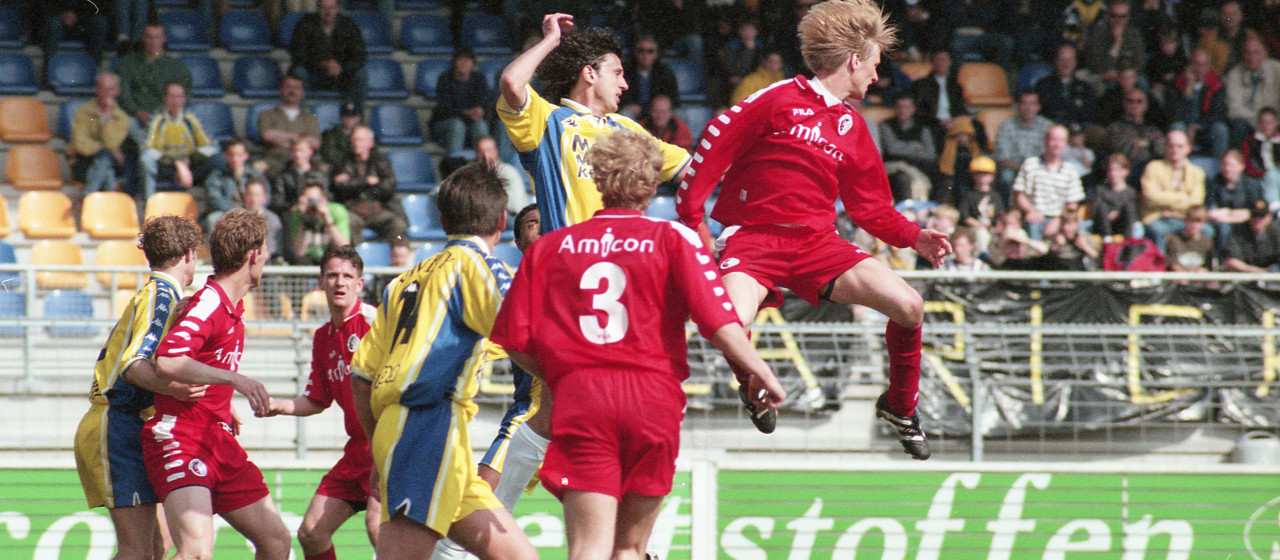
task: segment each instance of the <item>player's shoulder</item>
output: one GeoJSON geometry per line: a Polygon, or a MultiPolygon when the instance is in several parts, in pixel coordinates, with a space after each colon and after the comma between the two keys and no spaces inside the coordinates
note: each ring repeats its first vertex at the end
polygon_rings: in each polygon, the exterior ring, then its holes
{"type": "Polygon", "coordinates": [[[185,308],[185,317],[205,321],[212,320],[223,306],[221,296],[217,289],[210,283],[206,283],[190,297],[185,308]]]}
{"type": "Polygon", "coordinates": [[[366,327],[371,327],[377,315],[377,307],[365,302],[360,302],[357,314],[359,319],[356,319],[366,327]]]}

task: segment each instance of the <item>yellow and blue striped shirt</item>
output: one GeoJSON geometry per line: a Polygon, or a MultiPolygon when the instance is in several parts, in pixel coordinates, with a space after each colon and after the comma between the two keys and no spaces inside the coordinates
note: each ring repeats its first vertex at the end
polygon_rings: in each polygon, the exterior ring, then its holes
{"type": "Polygon", "coordinates": [[[122,375],[138,360],[150,360],[168,329],[173,307],[182,297],[176,278],[160,272],[152,271],[150,279],[133,297],[109,335],[106,345],[101,349],[94,371],[94,377],[89,399],[95,404],[107,404],[124,412],[139,412],[153,405],[153,393],[127,382],[122,375]]]}
{"type": "Polygon", "coordinates": [[[201,148],[213,148],[212,142],[205,132],[197,117],[184,109],[176,118],[162,110],[153,115],[148,125],[145,147],[155,149],[161,152],[166,160],[179,160],[190,156],[201,148]]]}

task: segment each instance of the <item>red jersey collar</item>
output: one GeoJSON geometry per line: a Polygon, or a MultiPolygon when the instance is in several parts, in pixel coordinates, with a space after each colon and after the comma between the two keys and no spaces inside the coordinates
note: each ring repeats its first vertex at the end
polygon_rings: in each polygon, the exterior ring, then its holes
{"type": "MultiPolygon", "coordinates": [[[[231,316],[237,319],[241,319],[243,314],[244,306],[243,297],[234,307],[231,305],[229,297],[219,283],[215,281],[214,276],[210,275],[206,281],[206,285],[211,287],[217,293],[220,300],[231,316]]],[[[251,294],[246,293],[244,297],[251,297],[251,294]]]]}

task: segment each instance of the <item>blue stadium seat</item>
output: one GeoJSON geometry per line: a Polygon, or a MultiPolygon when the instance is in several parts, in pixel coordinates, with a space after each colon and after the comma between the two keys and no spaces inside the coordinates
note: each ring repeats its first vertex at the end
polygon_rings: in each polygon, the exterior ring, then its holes
{"type": "MultiPolygon", "coordinates": [[[[21,286],[21,274],[16,271],[0,271],[0,291],[9,292],[7,291],[15,290],[21,286]]],[[[4,242],[0,242],[0,264],[16,264],[17,262],[15,249],[11,244],[4,242]]]]}
{"type": "Polygon", "coordinates": [[[400,36],[401,46],[412,54],[421,55],[428,55],[451,54],[453,50],[448,20],[444,17],[436,14],[415,13],[408,15],[401,20],[401,27],[400,36]]]}
{"type": "Polygon", "coordinates": [[[303,16],[307,15],[306,12],[289,12],[282,16],[280,27],[280,35],[276,43],[277,47],[288,48],[290,42],[292,37],[292,33],[298,22],[303,16]]]}
{"type": "Polygon", "coordinates": [[[461,44],[470,47],[479,55],[510,55],[513,51],[510,30],[505,20],[500,16],[482,13],[472,13],[464,17],[461,32],[461,44]]]}
{"type": "Polygon", "coordinates": [[[75,112],[82,105],[90,101],[90,99],[72,99],[63,102],[59,107],[57,127],[57,135],[65,140],[70,140],[72,124],[75,112]]]}
{"type": "Polygon", "coordinates": [[[49,85],[55,94],[65,96],[92,94],[98,63],[93,57],[85,53],[73,53],[61,52],[50,57],[46,74],[49,85]]]}
{"type": "Polygon", "coordinates": [[[190,70],[193,78],[192,89],[190,93],[190,97],[207,98],[221,98],[227,94],[223,83],[220,68],[217,61],[211,57],[203,55],[184,55],[179,58],[190,70]]]}
{"type": "Polygon", "coordinates": [[[279,84],[282,78],[282,74],[279,64],[269,56],[243,56],[236,60],[233,67],[233,89],[243,97],[252,98],[278,98],[279,84]]]}
{"type": "Polygon", "coordinates": [[[438,78],[442,73],[451,68],[451,60],[439,58],[425,58],[416,65],[415,80],[415,91],[420,95],[427,99],[431,100],[435,98],[438,78]]]}
{"type": "Polygon", "coordinates": [[[257,126],[258,115],[263,111],[279,105],[278,101],[268,100],[270,101],[261,101],[255,102],[249,106],[246,113],[245,128],[245,137],[251,141],[256,142],[260,142],[260,132],[257,126]]]}
{"type": "Polygon", "coordinates": [[[417,146],[424,143],[424,139],[416,110],[412,107],[402,103],[388,102],[373,106],[370,115],[369,122],[379,144],[389,146],[417,146]]]}
{"type": "Polygon", "coordinates": [[[440,3],[435,0],[395,0],[395,7],[399,10],[434,10],[440,8],[440,3]]]}
{"type": "Polygon", "coordinates": [[[390,24],[379,12],[347,12],[347,16],[354,20],[361,30],[366,46],[366,51],[370,54],[384,54],[391,53],[395,50],[391,40],[390,24]]]}
{"type": "Polygon", "coordinates": [[[417,192],[428,192],[434,189],[438,181],[433,162],[430,155],[424,151],[415,149],[391,150],[387,155],[391,163],[397,183],[397,191],[406,193],[417,192]]]}
{"type": "Polygon", "coordinates": [[[389,58],[369,58],[366,63],[367,74],[367,98],[372,99],[406,99],[409,95],[405,82],[405,78],[399,62],[389,58]]]}
{"type": "Polygon", "coordinates": [[[0,53],[0,94],[7,95],[33,95],[38,92],[39,86],[34,64],[29,56],[21,52],[0,53]]]}
{"type": "MultiPolygon", "coordinates": [[[[11,319],[21,319],[26,318],[27,312],[26,299],[25,294],[15,291],[0,291],[0,318],[11,319]]],[[[21,326],[6,326],[0,328],[0,337],[18,337],[25,335],[25,328],[21,326]]]]}
{"type": "Polygon", "coordinates": [[[685,104],[680,107],[675,109],[675,114],[687,124],[696,142],[708,123],[714,115],[714,111],[712,107],[701,105],[685,104]]]}
{"type": "Polygon", "coordinates": [[[204,52],[212,48],[209,35],[210,26],[202,14],[194,10],[174,10],[161,13],[159,18],[165,29],[167,38],[166,49],[174,51],[189,51],[204,52]]]}
{"type": "Polygon", "coordinates": [[[1209,156],[1198,155],[1187,158],[1189,162],[1199,167],[1204,171],[1207,178],[1212,178],[1219,174],[1220,170],[1220,159],[1209,156]]]}
{"type": "Polygon", "coordinates": [[[401,202],[409,222],[407,234],[410,239],[417,240],[446,240],[447,235],[442,228],[438,210],[433,196],[426,194],[406,194],[401,197],[401,202]]]}
{"type": "Polygon", "coordinates": [[[1016,84],[1015,92],[1027,91],[1033,89],[1036,82],[1040,79],[1053,73],[1054,69],[1052,64],[1041,62],[1036,63],[1029,63],[1021,67],[1018,72],[1016,84]]]}
{"type": "Polygon", "coordinates": [[[645,215],[652,217],[668,220],[677,220],[676,205],[674,197],[668,196],[654,196],[651,200],[645,215]]]}
{"type": "Polygon", "coordinates": [[[513,269],[518,267],[522,258],[522,253],[514,244],[503,242],[494,246],[493,254],[513,269]]]}
{"type": "Polygon", "coordinates": [[[675,75],[677,82],[681,103],[701,103],[706,101],[707,89],[704,71],[700,62],[680,59],[670,59],[665,62],[675,75]]]}
{"type": "Polygon", "coordinates": [[[157,8],[187,8],[190,4],[189,0],[154,0],[154,3],[157,8]]]}
{"type": "Polygon", "coordinates": [[[255,11],[242,10],[226,12],[222,17],[219,33],[220,44],[230,52],[270,52],[273,48],[270,31],[266,21],[261,12],[255,11]]]}
{"type": "Polygon", "coordinates": [[[390,244],[385,242],[371,242],[367,241],[359,244],[355,247],[356,251],[362,258],[365,268],[391,266],[390,244]]]}
{"type": "Polygon", "coordinates": [[[79,290],[55,290],[44,296],[44,317],[48,319],[67,319],[66,324],[50,325],[47,329],[50,336],[57,337],[88,337],[96,335],[100,329],[95,326],[89,326],[85,324],[93,318],[93,297],[84,292],[79,290]]]}
{"type": "Polygon", "coordinates": [[[502,57],[484,60],[476,65],[476,72],[480,73],[487,80],[489,88],[493,90],[498,87],[498,80],[503,70],[512,62],[513,58],[509,57],[502,57]]]}
{"type": "Polygon", "coordinates": [[[187,109],[197,117],[207,135],[217,143],[237,135],[230,107],[221,101],[211,100],[189,102],[187,109]]]}
{"type": "Polygon", "coordinates": [[[324,102],[315,102],[310,105],[310,112],[319,119],[321,131],[329,129],[333,125],[340,123],[340,114],[341,103],[334,101],[328,101],[324,102]]]}
{"type": "Polygon", "coordinates": [[[22,48],[26,45],[22,38],[24,33],[23,24],[24,19],[17,11],[7,7],[0,7],[0,48],[22,48]]]}
{"type": "Polygon", "coordinates": [[[421,262],[433,256],[443,250],[445,243],[437,241],[437,242],[428,241],[423,243],[414,251],[412,259],[416,263],[421,262]]]}

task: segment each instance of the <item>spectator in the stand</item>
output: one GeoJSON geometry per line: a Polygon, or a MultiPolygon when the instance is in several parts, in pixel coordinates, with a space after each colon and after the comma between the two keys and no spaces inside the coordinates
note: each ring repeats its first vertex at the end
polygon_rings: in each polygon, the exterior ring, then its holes
{"type": "Polygon", "coordinates": [[[1205,204],[1205,172],[1188,160],[1191,148],[1185,132],[1174,130],[1167,134],[1165,145],[1165,158],[1153,160],[1146,164],[1141,180],[1142,193],[1141,200],[1141,210],[1146,237],[1156,243],[1162,253],[1165,248],[1165,239],[1168,234],[1181,231],[1184,226],[1183,218],[1190,207],[1205,204]]]}
{"type": "Polygon", "coordinates": [[[766,87],[783,79],[783,60],[781,55],[774,51],[767,51],[761,59],[759,67],[753,72],[745,76],[734,89],[730,97],[730,104],[735,105],[754,93],[766,87]]]}
{"type": "Polygon", "coordinates": [[[145,141],[141,149],[140,161],[143,201],[155,193],[157,182],[162,173],[173,178],[182,188],[191,189],[208,175],[210,165],[209,158],[219,150],[208,137],[196,116],[186,111],[186,89],[179,81],[166,84],[163,102],[164,109],[156,113],[150,118],[145,141]]]}
{"type": "Polygon", "coordinates": [[[1280,203],[1280,165],[1280,129],[1280,119],[1273,108],[1267,107],[1259,111],[1255,130],[1241,145],[1246,164],[1246,173],[1252,177],[1261,179],[1266,200],[1274,206],[1280,203]]]}
{"type": "Polygon", "coordinates": [[[1237,227],[1233,229],[1223,253],[1222,269],[1226,271],[1239,272],[1271,272],[1280,269],[1280,224],[1274,220],[1274,214],[1266,203],[1262,202],[1254,205],[1250,210],[1250,218],[1247,223],[1247,227],[1237,227]]]}
{"type": "Polygon", "coordinates": [[[985,261],[976,256],[983,251],[977,251],[974,231],[970,228],[961,226],[956,228],[950,236],[950,240],[953,250],[952,254],[944,258],[942,265],[939,269],[945,271],[982,271],[990,268],[985,261]]]}
{"type": "Polygon", "coordinates": [[[346,102],[340,107],[339,116],[340,122],[332,126],[321,134],[319,155],[322,161],[332,167],[338,166],[350,158],[352,153],[350,141],[350,137],[355,128],[363,124],[363,114],[360,108],[353,102],[346,102]]]}
{"type": "Polygon", "coordinates": [[[1110,152],[1124,154],[1129,161],[1134,173],[1138,173],[1145,168],[1146,164],[1165,152],[1165,136],[1159,127],[1146,123],[1146,112],[1148,96],[1143,90],[1135,88],[1127,93],[1124,99],[1124,117],[1120,120],[1112,123],[1108,129],[1110,152]]]}
{"type": "MultiPolygon", "coordinates": [[[[973,159],[984,154],[976,135],[973,120],[968,117],[960,117],[951,120],[952,125],[947,131],[938,162],[939,172],[942,177],[941,183],[949,190],[952,199],[962,199],[971,188],[970,164],[973,159]]],[[[940,193],[943,186],[935,186],[934,191],[940,193]]]]}
{"type": "Polygon", "coordinates": [[[1224,248],[1230,229],[1249,220],[1250,209],[1259,201],[1265,201],[1261,183],[1257,179],[1244,174],[1245,166],[1243,156],[1239,151],[1232,149],[1222,154],[1220,162],[1220,173],[1212,179],[1207,188],[1204,205],[1208,212],[1208,216],[1218,248],[1224,248]]]}
{"type": "Polygon", "coordinates": [[[335,169],[331,187],[334,201],[345,205],[349,213],[352,245],[357,245],[365,240],[362,231],[365,227],[371,228],[379,239],[388,241],[405,233],[407,222],[402,206],[396,196],[396,179],[389,159],[374,147],[375,140],[372,130],[364,126],[357,126],[351,134],[352,157],[335,169]]]}
{"type": "Polygon", "coordinates": [[[904,92],[893,100],[894,116],[878,124],[882,153],[887,173],[904,173],[911,178],[910,198],[918,200],[930,199],[945,202],[947,197],[933,197],[933,183],[939,172],[937,167],[938,151],[935,141],[936,134],[924,120],[916,118],[915,101],[909,93],[904,92]]]}
{"type": "Polygon", "coordinates": [[[1145,73],[1151,90],[1161,94],[1174,87],[1174,81],[1183,71],[1189,61],[1183,50],[1179,33],[1176,27],[1170,26],[1161,30],[1156,43],[1158,48],[1151,54],[1147,62],[1145,73]]]}
{"type": "Polygon", "coordinates": [[[294,206],[301,195],[304,186],[311,184],[318,184],[328,192],[330,181],[329,165],[316,157],[312,144],[307,138],[295,138],[291,145],[290,150],[291,158],[284,168],[273,180],[269,204],[272,211],[282,216],[286,215],[290,208],[294,206]]]}
{"type": "Polygon", "coordinates": [[[249,152],[244,139],[236,137],[226,140],[223,144],[222,152],[225,159],[225,165],[212,171],[205,180],[202,187],[193,188],[191,192],[201,209],[201,219],[206,231],[211,231],[214,223],[224,213],[243,204],[241,196],[250,180],[262,181],[264,187],[267,181],[261,174],[248,165],[249,152]]]}
{"type": "Polygon", "coordinates": [[[1215,241],[1204,234],[1204,228],[1209,214],[1203,206],[1194,206],[1189,208],[1184,218],[1184,229],[1178,233],[1169,234],[1166,238],[1166,265],[1169,271],[1186,272],[1205,272],[1215,269],[1217,250],[1215,241]]]}
{"type": "Polygon", "coordinates": [[[146,21],[153,4],[152,0],[115,0],[114,28],[116,35],[116,43],[120,45],[131,45],[142,38],[146,21]]]}
{"type": "Polygon", "coordinates": [[[1130,92],[1137,90],[1143,91],[1146,95],[1146,101],[1143,121],[1163,129],[1168,123],[1164,109],[1158,97],[1139,87],[1139,73],[1132,68],[1124,67],[1117,72],[1117,80],[1103,94],[1099,99],[1099,105],[1102,117],[1100,122],[1109,124],[1123,119],[1125,114],[1125,107],[1124,102],[1130,92]]]}
{"type": "Polygon", "coordinates": [[[930,75],[913,82],[912,89],[918,112],[921,117],[935,120],[940,131],[950,129],[953,118],[969,115],[964,101],[963,91],[952,69],[952,60],[950,52],[946,50],[938,50],[930,53],[930,75]]]}
{"type": "Polygon", "coordinates": [[[479,139],[476,144],[475,159],[485,163],[498,174],[508,195],[507,211],[513,215],[528,204],[529,197],[521,171],[509,163],[500,160],[497,145],[494,138],[486,136],[479,139]]]}
{"type": "Polygon", "coordinates": [[[1063,12],[1062,26],[1063,30],[1063,38],[1073,43],[1077,43],[1081,41],[1087,31],[1091,28],[1093,24],[1104,16],[1106,12],[1106,2],[1102,0],[1073,0],[1068,3],[1063,12]]]}
{"type": "Polygon", "coordinates": [[[430,126],[434,140],[450,154],[463,150],[467,146],[473,146],[478,138],[489,135],[488,120],[485,116],[485,105],[491,97],[486,77],[475,71],[476,57],[471,49],[462,46],[454,52],[450,68],[439,75],[437,82],[436,104],[431,116],[430,126]]]}
{"type": "Polygon", "coordinates": [[[1232,136],[1231,145],[1239,145],[1252,131],[1251,120],[1265,107],[1280,108],[1280,61],[1269,57],[1262,42],[1255,38],[1247,38],[1243,47],[1242,62],[1229,70],[1224,79],[1227,97],[1227,107],[1232,136]]]}
{"type": "Polygon", "coordinates": [[[1056,269],[1072,271],[1082,271],[1094,269],[1100,254],[1100,249],[1089,234],[1080,232],[1080,221],[1078,216],[1074,211],[1060,216],[1059,231],[1049,239],[1049,251],[1056,259],[1056,269]]]}
{"type": "Polygon", "coordinates": [[[630,58],[624,66],[624,75],[628,86],[622,93],[620,101],[620,112],[635,118],[641,114],[642,108],[658,95],[663,95],[669,98],[674,106],[679,106],[680,102],[678,85],[674,73],[659,59],[660,53],[658,42],[651,36],[642,36],[636,41],[630,58]]]}
{"type": "MultiPolygon", "coordinates": [[[[371,305],[375,306],[382,303],[382,297],[388,284],[399,275],[395,273],[373,275],[372,281],[366,282],[364,289],[360,294],[360,298],[371,305]]],[[[411,266],[413,258],[409,240],[405,237],[399,236],[389,242],[390,249],[389,254],[391,267],[402,269],[411,266]]]]}
{"type": "Polygon", "coordinates": [[[247,180],[240,196],[242,207],[250,211],[263,216],[267,224],[267,235],[265,243],[273,264],[285,264],[284,241],[284,233],[281,218],[266,207],[268,196],[268,188],[266,180],[259,177],[254,177],[247,180]]]}
{"type": "Polygon", "coordinates": [[[1182,1],[1180,0],[1131,0],[1131,25],[1140,30],[1148,56],[1147,65],[1150,66],[1153,57],[1158,50],[1161,36],[1166,29],[1176,27],[1176,9],[1172,4],[1182,1]]]}
{"type": "Polygon", "coordinates": [[[1064,161],[1075,166],[1085,184],[1091,186],[1090,174],[1096,159],[1094,151],[1086,145],[1086,135],[1082,128],[1075,126],[1069,126],[1068,142],[1063,154],[1064,161]]]}
{"type": "Polygon", "coordinates": [[[1016,115],[1004,121],[1000,126],[997,133],[993,156],[1000,168],[997,178],[997,187],[1007,198],[1011,196],[1011,190],[1014,180],[1021,169],[1024,161],[1040,154],[1043,148],[1046,134],[1054,122],[1040,115],[1041,107],[1038,95],[1033,91],[1024,91],[1019,93],[1017,98],[1016,115]]]}
{"type": "Polygon", "coordinates": [[[970,165],[973,187],[961,200],[958,207],[961,217],[961,224],[973,231],[975,246],[978,253],[984,253],[988,250],[992,236],[992,230],[999,216],[1003,214],[1006,206],[1003,197],[991,190],[995,180],[996,164],[990,157],[981,156],[973,159],[970,165]]]}
{"type": "Polygon", "coordinates": [[[1133,68],[1140,73],[1145,68],[1146,52],[1141,30],[1129,24],[1132,10],[1129,0],[1108,0],[1107,13],[1090,27],[1084,37],[1082,51],[1084,66],[1089,73],[1086,79],[1094,84],[1095,91],[1100,91],[1104,86],[1115,82],[1118,71],[1123,65],[1133,68]]]}
{"type": "Polygon", "coordinates": [[[141,49],[127,54],[118,59],[115,69],[120,81],[119,106],[134,119],[137,125],[131,131],[134,140],[140,145],[145,141],[145,131],[152,114],[162,109],[166,92],[166,84],[177,82],[183,86],[184,91],[189,91],[193,79],[189,68],[179,59],[165,53],[166,34],[163,25],[158,22],[148,22],[144,28],[141,49]]]}
{"type": "MultiPolygon", "coordinates": [[[[637,21],[640,33],[650,35],[662,48],[673,49],[682,58],[696,61],[701,64],[704,60],[701,31],[705,21],[706,2],[687,0],[647,0],[634,3],[638,10],[637,21]]],[[[633,75],[631,67],[626,67],[625,73],[629,83],[633,75]]],[[[679,104],[678,98],[672,97],[675,102],[679,104]]],[[[792,34],[797,27],[791,26],[792,34]]],[[[647,100],[640,100],[642,105],[647,100]]],[[[624,100],[624,106],[629,103],[624,100]]]]}
{"type": "Polygon", "coordinates": [[[1016,270],[1041,270],[1045,268],[1042,261],[1049,249],[1048,243],[1032,239],[1023,227],[1023,212],[1016,207],[1009,207],[999,218],[993,231],[993,237],[988,252],[988,261],[994,268],[1016,270]]]}
{"type": "Polygon", "coordinates": [[[1129,185],[1130,164],[1126,156],[1115,152],[1108,157],[1104,184],[1097,187],[1092,200],[1092,232],[1105,238],[1116,236],[1124,238],[1141,235],[1135,229],[1135,225],[1140,223],[1138,209],[1138,193],[1129,185]]]}
{"type": "Polygon", "coordinates": [[[301,77],[309,90],[337,90],[343,93],[344,101],[354,102],[362,111],[367,91],[366,46],[360,29],[353,19],[339,13],[339,0],[319,0],[316,13],[303,16],[295,26],[289,44],[291,63],[290,74],[301,77]]]}
{"type": "MultiPolygon", "coordinates": [[[[693,134],[688,125],[681,119],[675,115],[671,100],[664,95],[658,95],[652,99],[647,109],[637,122],[653,136],[667,143],[682,147],[689,151],[693,150],[693,134]]],[[[523,208],[524,204],[518,204],[516,208],[523,208]]]]}
{"type": "Polygon", "coordinates": [[[303,80],[294,76],[284,76],[279,87],[280,105],[263,111],[257,116],[257,125],[262,143],[267,147],[262,157],[266,165],[265,174],[272,178],[281,171],[291,158],[290,147],[295,141],[304,141],[312,145],[313,149],[319,148],[321,131],[319,120],[303,108],[301,103],[305,93],[303,80]]]}
{"type": "Polygon", "coordinates": [[[73,179],[83,183],[83,192],[87,194],[100,191],[111,191],[124,175],[126,161],[122,146],[128,135],[130,123],[129,116],[116,104],[120,91],[118,78],[115,74],[103,73],[96,76],[94,88],[95,98],[79,107],[73,116],[70,141],[66,147],[73,179]]]}
{"type": "Polygon", "coordinates": [[[1043,150],[1040,155],[1027,158],[1022,164],[1013,185],[1014,202],[1024,213],[1025,227],[1033,239],[1049,238],[1058,234],[1060,227],[1060,216],[1075,214],[1085,195],[1077,169],[1063,160],[1062,155],[1067,143],[1068,131],[1063,125],[1052,125],[1042,139],[1043,150]]]}
{"type": "Polygon", "coordinates": [[[309,183],[303,188],[302,193],[297,202],[290,210],[286,219],[286,233],[290,248],[290,263],[297,265],[318,265],[326,247],[330,245],[344,245],[350,243],[350,230],[349,213],[343,205],[329,200],[324,188],[319,183],[309,183]]]}
{"type": "Polygon", "coordinates": [[[1226,96],[1219,78],[1210,67],[1209,52],[1198,48],[1192,55],[1186,70],[1176,79],[1174,86],[1167,94],[1166,99],[1173,129],[1185,130],[1194,148],[1199,148],[1213,157],[1220,157],[1228,149],[1229,133],[1227,122],[1226,96]]]}
{"type": "Polygon", "coordinates": [[[736,31],[736,39],[730,41],[721,48],[717,54],[717,61],[716,68],[725,82],[720,86],[724,93],[722,99],[727,100],[730,93],[742,82],[743,78],[756,69],[761,61],[763,53],[763,43],[758,37],[758,30],[757,23],[750,19],[744,19],[738,23],[736,31]]]}
{"type": "Polygon", "coordinates": [[[1221,76],[1242,60],[1245,39],[1259,37],[1256,31],[1245,26],[1245,14],[1237,0],[1229,0],[1219,7],[1218,26],[1200,37],[1196,49],[1203,49],[1210,55],[1212,71],[1221,76]]]}
{"type": "Polygon", "coordinates": [[[1035,83],[1034,87],[1042,106],[1042,115],[1058,123],[1083,126],[1095,122],[1097,113],[1096,99],[1091,86],[1075,77],[1075,71],[1077,67],[1077,51],[1072,45],[1062,45],[1057,49],[1054,60],[1054,72],[1042,78],[1035,83]]]}
{"type": "Polygon", "coordinates": [[[44,0],[38,4],[42,9],[43,33],[42,51],[44,56],[46,75],[49,71],[48,60],[58,52],[59,41],[75,38],[84,41],[90,55],[97,61],[102,61],[111,23],[107,16],[96,4],[83,0],[44,0]]]}
{"type": "Polygon", "coordinates": [[[982,59],[996,63],[1008,71],[1013,69],[1012,64],[1015,42],[1010,34],[1013,11],[1013,3],[1006,0],[989,0],[981,2],[936,2],[931,10],[931,16],[948,27],[951,35],[951,51],[962,60],[966,60],[969,56],[976,55],[982,59]]]}

